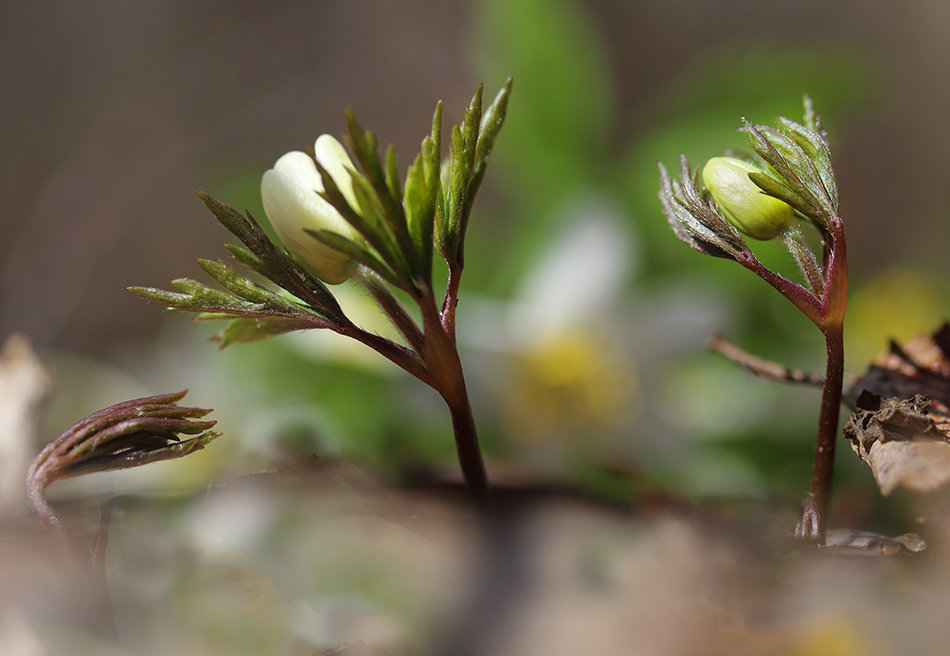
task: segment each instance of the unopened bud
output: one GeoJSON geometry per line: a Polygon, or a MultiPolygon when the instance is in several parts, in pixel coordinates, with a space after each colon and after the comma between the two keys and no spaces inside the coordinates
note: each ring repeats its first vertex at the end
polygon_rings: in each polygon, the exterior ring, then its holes
{"type": "MultiPolygon", "coordinates": [[[[359,240],[358,234],[333,206],[318,194],[325,189],[313,158],[301,151],[292,151],[279,158],[273,168],[264,173],[261,183],[262,202],[266,215],[285,246],[300,263],[320,279],[329,284],[339,284],[350,276],[350,260],[346,255],[319,241],[305,230],[328,230],[353,240],[359,240]]],[[[343,146],[330,135],[321,135],[315,142],[316,160],[324,167],[352,207],[356,207],[352,179],[347,169],[353,166],[343,146]]]]}
{"type": "Polygon", "coordinates": [[[762,169],[737,158],[727,157],[714,157],[707,162],[702,171],[702,180],[725,218],[740,231],[750,237],[761,240],[770,240],[787,229],[795,217],[793,208],[786,203],[764,193],[747,175],[753,172],[764,172],[762,169]]]}

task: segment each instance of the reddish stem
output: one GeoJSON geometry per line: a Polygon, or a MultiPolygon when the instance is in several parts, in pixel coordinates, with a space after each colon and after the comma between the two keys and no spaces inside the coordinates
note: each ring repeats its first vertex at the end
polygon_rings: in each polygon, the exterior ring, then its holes
{"type": "Polygon", "coordinates": [[[448,287],[443,302],[442,312],[438,314],[431,292],[419,298],[419,306],[423,314],[426,347],[425,360],[430,376],[429,384],[440,393],[449,408],[453,426],[458,458],[465,482],[475,506],[482,511],[490,506],[490,491],[465,382],[463,371],[455,340],[455,305],[457,301],[458,283],[461,271],[461,267],[451,267],[448,287]]]}
{"type": "Polygon", "coordinates": [[[824,545],[833,478],[834,460],[842,393],[844,361],[843,323],[847,300],[848,275],[847,268],[847,250],[842,222],[836,217],[827,230],[831,243],[827,253],[825,270],[827,281],[821,304],[821,320],[816,322],[825,337],[827,355],[826,372],[821,403],[815,453],[809,495],[803,502],[799,521],[795,533],[797,537],[814,541],[824,545]]]}
{"type": "Polygon", "coordinates": [[[440,314],[442,330],[451,340],[454,345],[456,338],[456,325],[455,321],[456,309],[458,301],[459,286],[461,275],[461,266],[451,266],[449,269],[448,280],[440,314]]]}
{"type": "Polygon", "coordinates": [[[475,506],[481,510],[487,509],[491,502],[489,486],[478,440],[476,428],[463,377],[459,368],[457,385],[453,391],[443,396],[449,408],[452,420],[458,458],[465,482],[475,506]]]}
{"type": "Polygon", "coordinates": [[[763,279],[791,302],[811,320],[817,325],[821,326],[823,322],[822,308],[815,296],[802,286],[792,282],[765,267],[749,250],[739,255],[737,262],[763,279]]]}
{"type": "Polygon", "coordinates": [[[830,504],[835,451],[842,393],[844,359],[843,340],[843,322],[847,299],[847,253],[843,224],[839,217],[830,217],[825,231],[824,288],[820,301],[808,290],[771,271],[759,262],[750,251],[741,252],[736,260],[744,267],[757,274],[802,311],[823,333],[826,343],[827,359],[809,496],[803,501],[799,521],[795,531],[796,536],[823,544],[825,540],[827,515],[830,504]]]}
{"type": "Polygon", "coordinates": [[[830,502],[842,391],[844,357],[842,324],[837,324],[824,331],[827,354],[826,372],[820,409],[817,436],[809,495],[803,503],[799,522],[795,532],[797,537],[815,541],[819,544],[824,544],[827,525],[827,516],[830,502]]]}

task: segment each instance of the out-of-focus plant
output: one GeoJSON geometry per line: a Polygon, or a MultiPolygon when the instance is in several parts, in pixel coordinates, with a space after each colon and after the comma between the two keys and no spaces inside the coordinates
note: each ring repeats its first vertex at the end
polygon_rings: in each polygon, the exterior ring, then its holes
{"type": "Polygon", "coordinates": [[[795,535],[823,543],[830,497],[843,377],[843,323],[847,298],[847,256],[843,222],[838,213],[838,195],[827,136],[807,97],[803,124],[781,117],[776,127],[743,123],[756,159],[714,158],[705,165],[701,177],[681,155],[680,179],[672,179],[660,163],[660,200],[667,219],[676,236],[700,253],[733,260],[762,278],[791,302],[820,329],[826,341],[827,360],[810,491],[803,504],[795,535]],[[751,251],[739,231],[759,240],[780,237],[797,263],[805,279],[805,286],[793,282],[765,267],[751,251]],[[810,223],[819,231],[824,246],[820,265],[799,229],[801,223],[810,223]]]}
{"type": "Polygon", "coordinates": [[[30,466],[27,478],[28,499],[35,514],[51,528],[61,529],[62,523],[47,502],[44,494],[47,487],[56,481],[92,473],[131,468],[157,461],[179,458],[201,449],[221,434],[209,430],[217,423],[212,420],[201,420],[212,410],[175,405],[184,397],[185,391],[135,399],[119,403],[95,412],[71,426],[43,449],[30,466]],[[193,436],[182,440],[181,435],[193,436]]]}
{"type": "Polygon", "coordinates": [[[197,313],[197,319],[229,319],[227,327],[216,336],[222,346],[308,329],[326,329],[365,344],[437,391],[448,405],[453,423],[458,455],[465,481],[475,503],[484,507],[489,501],[488,484],[456,343],[456,308],[464,259],[465,237],[473,202],[482,181],[494,142],[504,120],[511,87],[510,79],[483,113],[481,86],[477,90],[460,124],[451,129],[450,157],[443,163],[441,151],[442,104],[437,104],[430,131],[402,182],[392,146],[380,157],[375,134],[366,130],[347,112],[347,142],[356,166],[340,143],[325,134],[316,140],[315,159],[301,152],[287,153],[263,177],[261,187],[264,210],[289,253],[272,243],[255,219],[205,194],[198,194],[219,221],[244,244],[226,246],[235,259],[278,286],[284,293],[268,290],[220,261],[199,260],[199,264],[224,287],[224,292],[187,278],[173,281],[179,292],[132,286],[130,291],[172,309],[197,313]],[[361,285],[402,335],[402,344],[358,327],[345,313],[327,286],[350,278],[361,285]],[[448,267],[448,283],[440,295],[433,284],[433,256],[437,249],[448,267]],[[415,318],[396,293],[407,295],[419,312],[415,318]]]}

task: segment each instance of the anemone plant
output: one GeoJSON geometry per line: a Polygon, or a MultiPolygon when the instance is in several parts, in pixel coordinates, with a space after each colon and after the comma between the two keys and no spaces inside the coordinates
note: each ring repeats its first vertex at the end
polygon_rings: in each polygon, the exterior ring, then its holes
{"type": "Polygon", "coordinates": [[[770,284],[816,325],[825,338],[827,357],[809,496],[803,502],[795,535],[823,544],[830,498],[843,378],[843,322],[847,299],[847,260],[844,227],[838,211],[838,196],[827,135],[806,96],[803,124],[780,116],[777,126],[755,125],[744,120],[742,130],[747,133],[754,156],[748,160],[731,157],[711,158],[700,175],[681,154],[679,179],[672,179],[660,163],[660,201],[671,228],[684,243],[705,254],[735,261],[770,284]],[[782,239],[804,276],[804,285],[791,281],[762,265],[747,245],[742,234],[759,240],[782,239]],[[801,226],[811,224],[820,234],[823,245],[820,264],[803,237],[801,226]]]}
{"type": "Polygon", "coordinates": [[[484,177],[489,156],[505,116],[511,85],[510,78],[484,113],[480,85],[460,122],[450,130],[450,157],[442,161],[442,105],[437,103],[430,130],[401,182],[395,153],[391,145],[381,157],[374,133],[363,129],[351,112],[346,114],[348,151],[335,139],[325,134],[316,140],[313,157],[298,150],[284,155],[263,175],[261,187],[264,209],[284,247],[273,244],[250,213],[244,214],[204,193],[198,194],[215,216],[243,245],[226,245],[233,258],[285,292],[270,290],[218,260],[199,260],[199,265],[225,289],[219,290],[185,277],[172,282],[179,292],[132,286],[130,291],[174,310],[196,313],[198,319],[224,319],[229,323],[217,336],[222,347],[299,330],[325,329],[361,342],[437,391],[447,404],[452,419],[458,456],[467,487],[478,507],[489,504],[489,489],[456,342],[456,308],[464,259],[465,236],[476,193],[484,177]],[[362,286],[401,334],[401,343],[364,330],[347,317],[328,286],[349,279],[362,286]],[[437,250],[448,268],[448,282],[441,294],[433,285],[433,258],[437,250]],[[401,291],[418,309],[417,320],[396,294],[401,291]]]}

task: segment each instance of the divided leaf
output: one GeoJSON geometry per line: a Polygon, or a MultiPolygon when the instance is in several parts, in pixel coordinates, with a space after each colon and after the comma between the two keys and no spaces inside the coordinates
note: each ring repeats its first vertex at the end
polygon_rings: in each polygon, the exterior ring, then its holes
{"type": "Polygon", "coordinates": [[[674,234],[692,248],[705,254],[734,260],[742,253],[747,252],[748,248],[738,231],[722,217],[715,205],[707,202],[703,198],[689,162],[685,156],[680,156],[680,176],[679,180],[671,178],[662,163],[658,163],[661,188],[658,195],[665,215],[674,234]]]}
{"type": "Polygon", "coordinates": [[[318,313],[331,321],[339,321],[343,316],[339,304],[323,283],[304,269],[292,258],[274,245],[251,215],[244,216],[228,205],[200,191],[199,196],[221,224],[239,239],[247,249],[235,246],[228,247],[237,259],[305,303],[318,313]]]}
{"type": "Polygon", "coordinates": [[[513,79],[509,78],[483,115],[482,111],[483,85],[480,85],[466,111],[462,124],[453,127],[451,134],[451,153],[447,174],[443,174],[444,208],[437,224],[437,238],[440,251],[450,266],[461,266],[464,255],[464,240],[473,203],[483,178],[494,142],[504,122],[513,79]]]}
{"type": "Polygon", "coordinates": [[[743,119],[743,130],[748,134],[751,147],[774,171],[779,180],[769,181],[767,174],[754,174],[749,177],[765,192],[788,203],[805,216],[823,227],[827,227],[833,222],[838,220],[838,193],[827,138],[809,100],[806,96],[804,125],[779,116],[779,128],[753,124],[743,119]]]}
{"type": "Polygon", "coordinates": [[[482,112],[483,85],[479,85],[473,98],[466,110],[462,123],[453,127],[450,134],[451,153],[446,200],[446,210],[440,230],[440,250],[447,261],[453,264],[458,261],[463,237],[463,217],[467,202],[468,189],[474,164],[477,141],[482,112]]]}
{"type": "Polygon", "coordinates": [[[433,116],[431,133],[423,139],[419,153],[407,171],[403,201],[409,232],[421,263],[423,279],[431,285],[433,250],[433,234],[440,189],[442,101],[436,105],[433,116]]]}
{"type": "MultiPolygon", "coordinates": [[[[408,280],[420,272],[416,255],[413,249],[406,218],[403,209],[394,152],[391,147],[387,152],[386,171],[384,172],[379,156],[376,136],[372,131],[363,130],[351,111],[346,112],[349,141],[355,156],[366,177],[359,183],[364,195],[362,199],[357,195],[360,205],[360,211],[364,211],[364,202],[369,201],[387,227],[389,234],[398,247],[396,251],[403,263],[399,270],[405,271],[408,280]]],[[[357,179],[354,179],[354,191],[357,191],[357,179]]]]}

